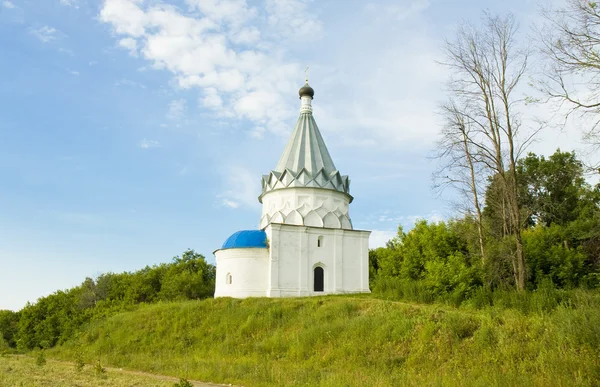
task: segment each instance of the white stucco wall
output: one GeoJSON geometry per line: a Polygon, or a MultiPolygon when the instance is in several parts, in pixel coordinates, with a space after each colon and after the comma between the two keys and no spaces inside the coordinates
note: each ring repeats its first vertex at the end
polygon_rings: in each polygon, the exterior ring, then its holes
{"type": "Polygon", "coordinates": [[[301,296],[363,292],[369,292],[368,263],[368,242],[370,231],[350,230],[310,227],[279,224],[270,224],[265,230],[270,241],[269,258],[269,268],[267,290],[267,296],[272,297],[301,296]],[[316,266],[321,266],[324,270],[324,292],[315,292],[313,287],[314,283],[313,273],[316,266]],[[320,247],[318,244],[319,237],[323,239],[320,247]]]}
{"type": "Polygon", "coordinates": [[[267,278],[269,263],[269,258],[268,249],[264,248],[235,248],[219,250],[215,251],[216,264],[215,297],[233,297],[237,298],[254,297],[265,297],[267,288],[267,278]],[[231,284],[228,284],[226,280],[229,273],[231,276],[231,284]]]}
{"type": "Polygon", "coordinates": [[[344,193],[328,189],[300,187],[302,188],[289,188],[274,190],[266,193],[262,198],[262,214],[259,228],[263,228],[272,223],[277,223],[318,227],[353,229],[349,213],[350,197],[344,193]]]}
{"type": "Polygon", "coordinates": [[[219,250],[215,252],[217,267],[215,297],[286,297],[369,292],[368,259],[368,242],[370,231],[334,229],[278,224],[271,224],[265,229],[269,242],[269,248],[239,248],[219,250]],[[316,266],[324,268],[324,292],[315,292],[313,273],[316,266]],[[227,275],[231,274],[231,284],[227,283],[227,275]],[[320,247],[318,241],[320,237],[321,241],[320,247]]]}

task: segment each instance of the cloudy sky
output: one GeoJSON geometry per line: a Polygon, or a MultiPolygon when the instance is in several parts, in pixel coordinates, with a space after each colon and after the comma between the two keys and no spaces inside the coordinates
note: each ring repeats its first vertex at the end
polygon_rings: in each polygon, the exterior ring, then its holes
{"type": "MultiPolygon", "coordinates": [[[[385,244],[399,224],[408,229],[417,218],[436,220],[452,216],[452,209],[431,191],[431,175],[435,162],[429,158],[440,124],[435,112],[448,74],[438,63],[444,38],[451,38],[460,20],[477,20],[484,9],[502,13],[515,12],[525,33],[537,16],[537,3],[529,0],[397,0],[393,1],[221,0],[0,0],[0,221],[0,308],[20,309],[28,300],[79,284],[86,276],[125,271],[169,260],[190,247],[214,261],[213,253],[233,231],[258,227],[260,176],[275,167],[299,112],[298,88],[303,84],[306,65],[315,94],[314,115],[338,169],[351,177],[352,218],[356,228],[372,230],[371,247],[385,244]]],[[[578,147],[576,135],[547,131],[534,151],[550,153],[559,143],[563,149],[578,147]]]]}

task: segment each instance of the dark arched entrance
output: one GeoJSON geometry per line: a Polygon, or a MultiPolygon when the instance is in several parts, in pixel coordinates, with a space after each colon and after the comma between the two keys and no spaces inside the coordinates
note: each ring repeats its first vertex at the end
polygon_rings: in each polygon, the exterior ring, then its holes
{"type": "Polygon", "coordinates": [[[315,267],[314,272],[314,291],[317,292],[323,292],[324,290],[324,271],[322,267],[315,267]]]}

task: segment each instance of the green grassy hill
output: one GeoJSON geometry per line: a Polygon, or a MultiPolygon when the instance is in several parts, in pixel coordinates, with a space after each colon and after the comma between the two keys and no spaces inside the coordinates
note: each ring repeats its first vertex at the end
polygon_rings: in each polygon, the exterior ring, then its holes
{"type": "Polygon", "coordinates": [[[598,295],[582,292],[573,294],[570,301],[544,313],[523,314],[513,309],[490,308],[483,310],[432,305],[418,305],[374,299],[369,296],[337,296],[295,299],[222,299],[148,305],[92,323],[74,339],[49,351],[49,356],[71,361],[79,351],[89,363],[101,359],[103,364],[193,379],[250,386],[295,385],[356,386],[423,385],[476,385],[525,386],[596,385],[600,379],[600,312],[598,295]]]}

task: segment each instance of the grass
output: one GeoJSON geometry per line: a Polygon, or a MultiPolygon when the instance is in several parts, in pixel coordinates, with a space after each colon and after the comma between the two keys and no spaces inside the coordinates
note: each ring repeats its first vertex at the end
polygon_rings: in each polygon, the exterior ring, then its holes
{"type": "Polygon", "coordinates": [[[143,387],[173,387],[174,380],[162,380],[152,376],[126,373],[118,370],[108,369],[106,373],[100,376],[96,373],[92,366],[86,366],[79,373],[73,364],[61,362],[49,361],[44,365],[37,365],[35,358],[20,356],[1,356],[0,361],[0,387],[36,386],[53,387],[73,386],[86,387],[106,386],[117,387],[129,387],[138,386],[143,387]]]}
{"type": "Polygon", "coordinates": [[[295,299],[221,299],[148,305],[92,323],[74,339],[59,347],[47,351],[47,357],[71,360],[81,355],[88,364],[100,358],[103,364],[192,379],[252,386],[290,385],[305,386],[384,386],[395,385],[416,386],[429,385],[452,386],[597,386],[600,379],[600,295],[596,292],[579,292],[553,307],[525,313],[518,308],[490,305],[480,308],[469,306],[458,308],[441,305],[421,305],[375,299],[369,296],[336,296],[295,299]]]}

